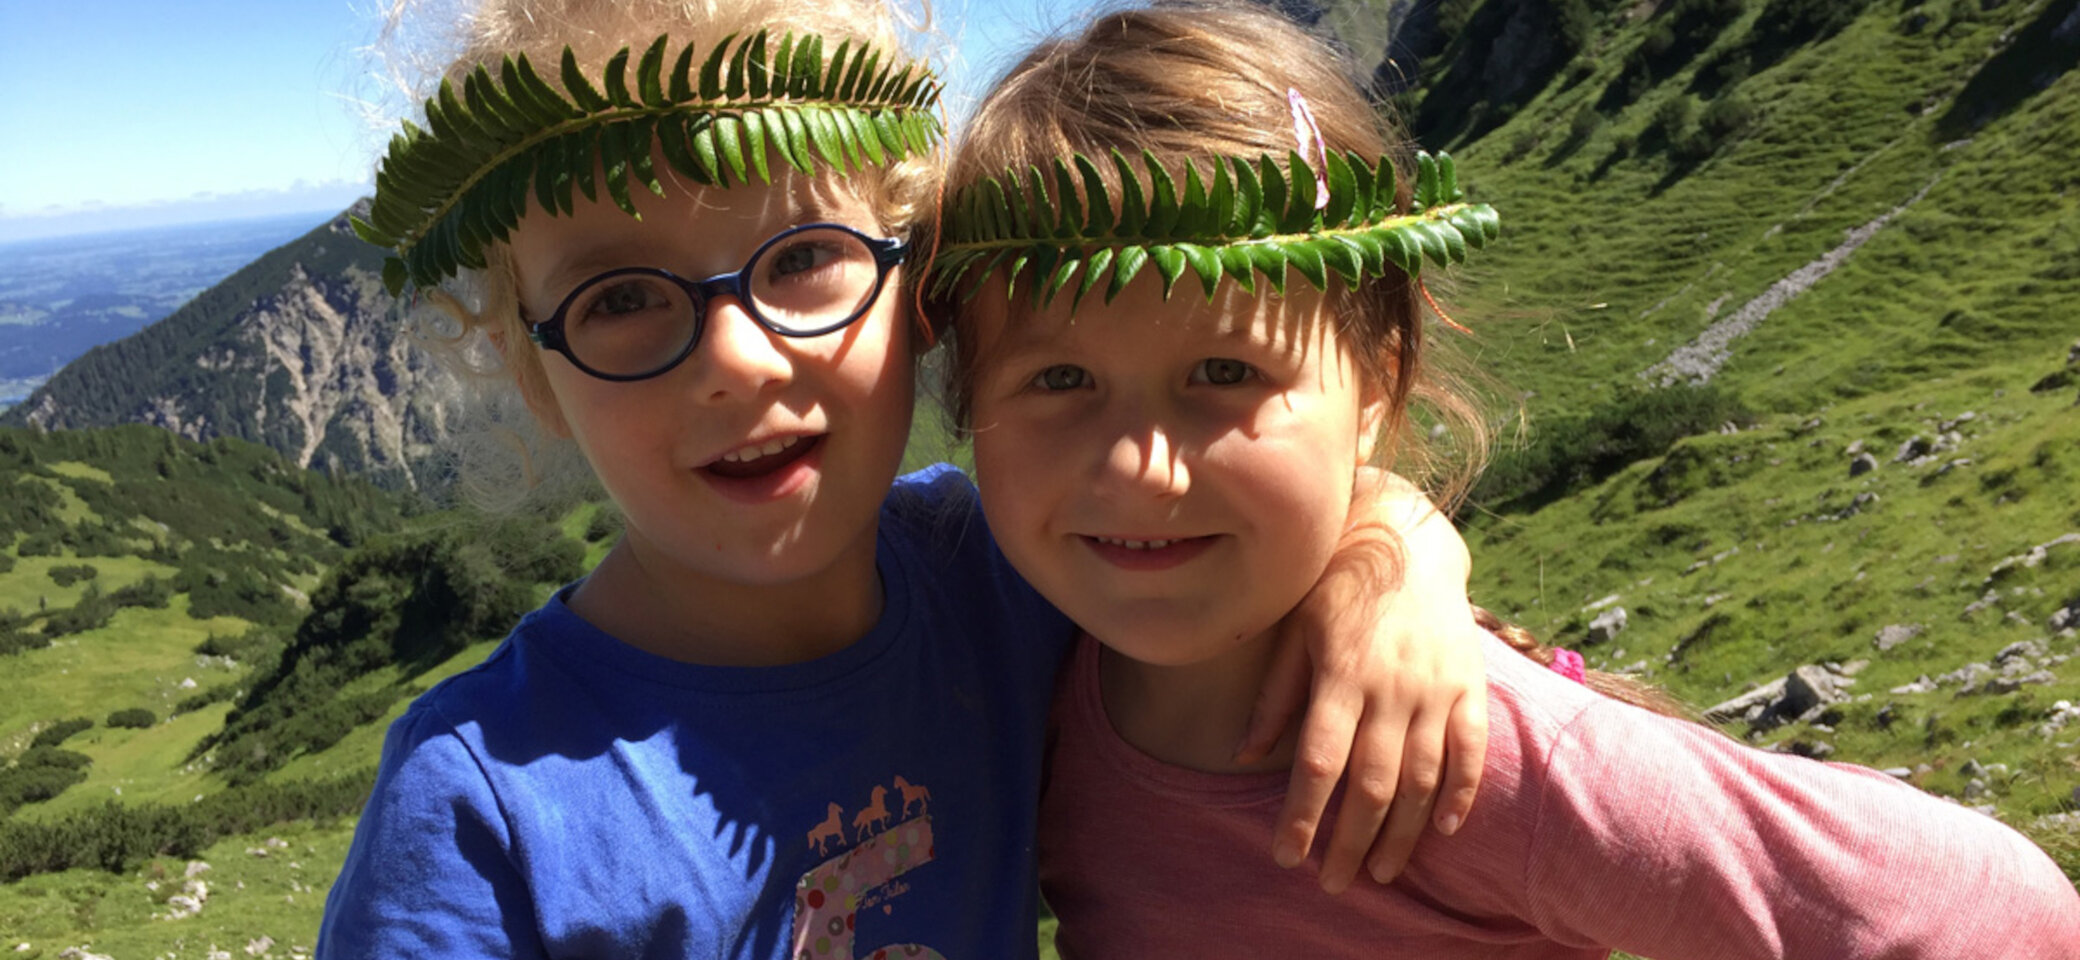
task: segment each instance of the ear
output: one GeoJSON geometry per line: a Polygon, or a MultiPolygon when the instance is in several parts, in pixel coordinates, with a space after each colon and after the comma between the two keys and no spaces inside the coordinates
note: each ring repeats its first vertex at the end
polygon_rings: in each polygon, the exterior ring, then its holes
{"type": "Polygon", "coordinates": [[[1377,445],[1384,427],[1388,409],[1387,400],[1377,391],[1368,391],[1370,396],[1359,411],[1356,465],[1364,466],[1373,463],[1377,445]]]}

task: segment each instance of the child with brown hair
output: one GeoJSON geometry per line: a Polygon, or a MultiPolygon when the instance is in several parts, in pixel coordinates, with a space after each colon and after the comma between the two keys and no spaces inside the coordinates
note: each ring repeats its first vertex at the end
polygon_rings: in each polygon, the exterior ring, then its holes
{"type": "MultiPolygon", "coordinates": [[[[1449,417],[1470,407],[1430,363],[1413,274],[1425,256],[1444,264],[1492,237],[1493,213],[1460,199],[1449,159],[1419,155],[1412,185],[1405,150],[1324,46],[1262,8],[1220,3],[1171,3],[1102,14],[1083,32],[1032,51],[985,99],[958,149],[934,291],[954,325],[958,383],[990,526],[1016,569],[1085,631],[1057,692],[1041,825],[1042,890],[1061,921],[1058,944],[1066,960],[1199,956],[1575,958],[1623,950],[1659,958],[2080,956],[2080,898],[2045,855],[2004,825],[1866,769],[1753,750],[1700,725],[1600,694],[1583,681],[1650,705],[1656,698],[1510,632],[1525,656],[1489,639],[1490,734],[1482,801],[1454,836],[1427,838],[1395,883],[1335,897],[1235,851],[1266,828],[1289,757],[1242,765],[1223,752],[1266,669],[1273,624],[1302,597],[1340,542],[1358,473],[1381,450],[1402,466],[1419,458],[1426,431],[1410,430],[1412,404],[1449,417]]],[[[1424,546],[1394,550],[1401,570],[1424,569],[1424,546]]]]}
{"type": "MultiPolygon", "coordinates": [[[[964,475],[946,466],[899,478],[922,342],[900,290],[916,256],[905,225],[929,215],[938,180],[934,78],[897,57],[890,9],[872,0],[486,0],[456,26],[467,39],[420,126],[407,123],[384,162],[362,236],[399,252],[384,276],[394,291],[409,283],[488,343],[550,441],[576,449],[625,519],[625,533],[593,571],[527,616],[485,662],[431,688],[391,727],[374,791],[328,905],[318,948],[323,957],[650,956],[849,958],[876,954],[1008,959],[1035,952],[1034,830],[1047,699],[1073,631],[1001,558],[964,475]],[[477,289],[442,291],[460,273],[477,289]]],[[[1405,733],[1418,786],[1395,803],[1419,807],[1442,768],[1443,717],[1480,709],[1454,681],[1479,650],[1390,627],[1375,646],[1369,620],[1341,616],[1369,576],[1329,576],[1310,620],[1323,626],[1310,731],[1343,751],[1297,776],[1295,832],[1305,836],[1346,759],[1369,804],[1332,842],[1354,871],[1393,799],[1405,733]],[[1415,659],[1414,680],[1368,666],[1370,658],[1415,659]]],[[[1444,564],[1435,597],[1395,595],[1463,618],[1463,564],[1444,564]]],[[[1459,550],[1449,526],[1408,521],[1407,532],[1459,550]]],[[[1464,813],[1463,779],[1441,809],[1464,813]]],[[[1456,743],[1460,771],[1480,752],[1456,743]]]]}

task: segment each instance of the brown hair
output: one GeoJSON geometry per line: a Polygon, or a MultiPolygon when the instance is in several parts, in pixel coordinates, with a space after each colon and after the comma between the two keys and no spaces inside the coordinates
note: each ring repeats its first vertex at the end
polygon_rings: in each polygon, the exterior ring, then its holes
{"type": "MultiPolygon", "coordinates": [[[[1097,158],[1116,148],[1131,156],[1146,148],[1174,170],[1186,158],[1203,167],[1216,156],[1284,156],[1295,147],[1288,89],[1304,93],[1329,150],[1390,157],[1407,172],[1410,146],[1360,90],[1343,57],[1278,15],[1249,4],[1195,0],[1104,13],[1079,34],[1043,43],[1018,62],[984,99],[962,133],[947,179],[947,196],[984,178],[1079,152],[1097,158]]],[[[1328,299],[1343,342],[1390,407],[1388,434],[1380,446],[1401,471],[1423,476],[1445,500],[1455,500],[1471,480],[1486,445],[1486,428],[1461,379],[1426,361],[1421,289],[1410,277],[1392,270],[1353,289],[1333,284],[1328,299]],[[1428,437],[1407,429],[1412,405],[1448,428],[1460,457],[1439,457],[1428,437]]],[[[933,325],[949,331],[951,355],[945,392],[957,426],[968,427],[972,377],[984,361],[975,336],[951,296],[924,305],[933,325]]],[[[1400,206],[1409,202],[1408,176],[1398,180],[1400,206]]],[[[1101,162],[1107,180],[1117,175],[1101,162]]]]}
{"type": "MultiPolygon", "coordinates": [[[[1345,58],[1283,17],[1256,5],[1220,0],[1159,0],[1151,6],[1104,13],[1078,34],[1042,43],[1016,64],[984,99],[962,134],[945,184],[948,197],[981,179],[1078,153],[1098,158],[1115,148],[1131,156],[1146,148],[1173,169],[1186,157],[1201,165],[1218,156],[1284,156],[1296,147],[1288,90],[1304,95],[1329,150],[1392,159],[1400,170],[1397,203],[1408,208],[1411,147],[1396,126],[1365,94],[1345,58]]],[[[1465,376],[1423,336],[1423,292],[1414,280],[1391,267],[1388,276],[1366,280],[1354,290],[1332,283],[1329,298],[1342,341],[1388,404],[1387,434],[1379,445],[1396,470],[1417,476],[1443,504],[1455,505],[1483,464],[1489,434],[1465,376]],[[1414,408],[1448,429],[1449,451],[1430,432],[1409,429],[1414,408]]],[[[948,402],[958,427],[970,428],[970,395],[978,368],[987,361],[956,294],[924,305],[933,324],[949,331],[948,402]]],[[[1626,677],[1591,671],[1587,685],[1601,693],[1672,716],[1689,713],[1667,693],[1626,677]]],[[[1476,607],[1477,622],[1534,661],[1550,666],[1556,653],[1519,627],[1476,607]]]]}

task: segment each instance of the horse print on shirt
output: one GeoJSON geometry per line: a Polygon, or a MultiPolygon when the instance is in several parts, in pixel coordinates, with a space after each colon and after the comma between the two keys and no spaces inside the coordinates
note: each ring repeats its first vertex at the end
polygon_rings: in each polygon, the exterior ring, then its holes
{"type": "MultiPolygon", "coordinates": [[[[890,788],[875,784],[865,805],[851,819],[853,847],[808,872],[798,881],[791,952],[795,960],[860,960],[854,942],[857,912],[879,904],[885,912],[893,910],[889,902],[909,889],[899,877],[932,861],[935,857],[928,789],[897,776],[892,783],[900,805],[892,812],[888,806],[890,788]],[[914,804],[918,815],[891,824],[898,816],[908,817],[914,804]]],[[[833,841],[841,847],[846,843],[845,807],[830,802],[825,818],[806,833],[807,845],[823,856],[833,841]]],[[[908,957],[923,960],[945,960],[937,951],[921,945],[905,944],[871,948],[870,958],[908,957]]]]}

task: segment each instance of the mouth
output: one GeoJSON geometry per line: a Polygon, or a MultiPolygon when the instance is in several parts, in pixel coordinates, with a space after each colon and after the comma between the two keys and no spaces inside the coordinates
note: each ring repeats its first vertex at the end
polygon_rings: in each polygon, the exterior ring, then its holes
{"type": "Polygon", "coordinates": [[[727,499],[748,507],[779,501],[795,494],[812,484],[819,473],[824,434],[776,438],[729,451],[696,469],[709,486],[727,499]]]}
{"type": "Polygon", "coordinates": [[[728,479],[746,479],[759,477],[781,469],[805,456],[821,442],[821,436],[790,436],[777,438],[731,450],[701,467],[703,471],[728,479]]]}
{"type": "Polygon", "coordinates": [[[1219,537],[1214,535],[1177,538],[1158,538],[1078,535],[1087,547],[1102,560],[1123,570],[1140,571],[1158,571],[1177,567],[1199,556],[1216,543],[1219,537]]]}

